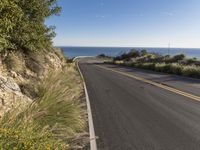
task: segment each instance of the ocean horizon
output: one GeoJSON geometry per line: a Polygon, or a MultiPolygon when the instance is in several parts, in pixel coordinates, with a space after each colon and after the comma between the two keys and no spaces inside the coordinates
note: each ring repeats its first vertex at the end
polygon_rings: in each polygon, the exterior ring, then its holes
{"type": "Polygon", "coordinates": [[[149,47],[86,47],[64,46],[56,46],[62,49],[66,57],[71,58],[79,56],[96,56],[102,54],[104,54],[110,56],[116,56],[129,51],[132,49],[140,50],[145,49],[149,52],[157,53],[161,55],[168,55],[168,54],[172,56],[179,54],[184,54],[187,56],[185,57],[191,58],[195,57],[199,59],[200,59],[200,48],[161,48],[155,47],[157,48],[149,47]]]}

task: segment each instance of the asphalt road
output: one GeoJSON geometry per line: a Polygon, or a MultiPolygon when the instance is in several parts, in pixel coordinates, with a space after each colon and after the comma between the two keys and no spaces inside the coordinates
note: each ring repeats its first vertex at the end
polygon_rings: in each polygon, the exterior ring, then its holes
{"type": "MultiPolygon", "coordinates": [[[[200,102],[191,99],[175,93],[166,90],[123,75],[121,74],[104,69],[98,66],[92,61],[87,61],[83,60],[79,65],[85,79],[90,100],[96,136],[98,136],[97,143],[98,150],[200,150],[200,102]]],[[[174,76],[177,80],[173,86],[190,93],[192,87],[193,94],[199,94],[198,89],[200,84],[199,80],[196,80],[181,78],[174,76]],[[183,87],[180,85],[185,85],[189,87],[183,87]]],[[[132,74],[138,74],[138,70],[127,68],[123,68],[110,65],[107,64],[106,67],[118,70],[132,74]]],[[[148,78],[151,73],[140,71],[141,76],[148,78]]],[[[157,74],[158,78],[164,77],[161,75],[157,74]]],[[[101,64],[97,64],[104,67],[105,65],[101,64]]]]}

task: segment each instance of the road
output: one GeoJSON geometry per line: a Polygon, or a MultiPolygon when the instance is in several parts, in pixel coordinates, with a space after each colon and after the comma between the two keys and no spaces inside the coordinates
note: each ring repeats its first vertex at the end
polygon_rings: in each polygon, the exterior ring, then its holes
{"type": "Polygon", "coordinates": [[[97,143],[98,150],[200,150],[200,102],[191,98],[176,93],[144,82],[107,69],[106,68],[119,71],[127,74],[140,76],[156,82],[160,82],[175,88],[193,95],[199,96],[200,90],[200,80],[196,80],[174,76],[143,71],[136,69],[125,68],[112,65],[96,64],[95,61],[86,60],[82,60],[79,64],[81,70],[84,76],[90,100],[96,136],[98,136],[97,143]]]}

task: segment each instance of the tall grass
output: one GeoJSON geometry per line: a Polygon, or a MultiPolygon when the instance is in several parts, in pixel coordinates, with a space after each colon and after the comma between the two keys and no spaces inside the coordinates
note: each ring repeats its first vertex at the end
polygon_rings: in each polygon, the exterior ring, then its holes
{"type": "MultiPolygon", "coordinates": [[[[10,114],[5,117],[4,118],[0,125],[0,145],[1,149],[10,150],[10,149],[21,150],[37,149],[38,150],[58,149],[68,149],[68,145],[65,143],[60,141],[53,138],[53,135],[49,129],[45,129],[45,128],[41,130],[40,125],[35,123],[29,119],[25,120],[25,118],[21,118],[18,116],[13,116],[12,120],[8,119],[11,118],[11,114],[10,114]]],[[[13,113],[15,112],[10,112],[13,113]]]]}
{"type": "Polygon", "coordinates": [[[70,148],[71,143],[73,138],[79,133],[84,132],[85,128],[85,119],[84,117],[85,113],[83,110],[83,105],[81,101],[82,89],[81,80],[77,72],[73,66],[67,66],[64,71],[53,72],[39,84],[35,86],[37,86],[38,92],[38,96],[36,100],[30,105],[22,109],[16,109],[9,112],[5,114],[0,123],[0,143],[1,149],[10,149],[23,150],[36,149],[41,150],[54,149],[58,149],[62,150],[70,148]]]}
{"type": "Polygon", "coordinates": [[[115,64],[122,65],[150,70],[167,73],[179,75],[188,76],[186,77],[200,78],[200,62],[198,59],[194,58],[191,59],[186,57],[184,54],[180,54],[173,56],[168,55],[164,56],[154,53],[149,53],[145,50],[140,51],[136,50],[128,52],[113,58],[113,63],[115,64]],[[136,55],[131,55],[133,54],[138,54],[136,55]]]}
{"type": "Polygon", "coordinates": [[[4,61],[5,64],[8,69],[16,72],[17,73],[23,73],[25,69],[25,61],[23,59],[23,54],[22,54],[19,52],[11,52],[11,54],[10,52],[4,61]]]}
{"type": "Polygon", "coordinates": [[[133,63],[129,62],[117,61],[118,62],[114,62],[114,64],[123,65],[131,67],[139,68],[149,70],[160,72],[172,74],[180,75],[188,77],[196,78],[200,78],[200,66],[192,65],[184,65],[177,63],[140,63],[137,62],[133,63]]]}
{"type": "Polygon", "coordinates": [[[196,78],[200,78],[200,67],[198,67],[193,65],[191,66],[187,66],[183,68],[182,73],[184,76],[192,77],[196,78]]]}

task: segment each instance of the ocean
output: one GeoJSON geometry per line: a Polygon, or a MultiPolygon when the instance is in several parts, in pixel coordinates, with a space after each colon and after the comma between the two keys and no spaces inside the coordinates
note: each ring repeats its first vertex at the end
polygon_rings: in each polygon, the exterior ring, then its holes
{"type": "Polygon", "coordinates": [[[132,49],[136,49],[138,50],[145,49],[149,52],[152,52],[157,53],[163,55],[173,55],[171,56],[178,54],[184,54],[188,57],[191,58],[195,57],[199,59],[200,59],[200,47],[199,49],[195,48],[158,48],[151,48],[133,47],[59,47],[63,50],[66,57],[71,58],[78,56],[96,56],[100,54],[104,54],[110,56],[116,56],[129,51],[132,49]]]}

